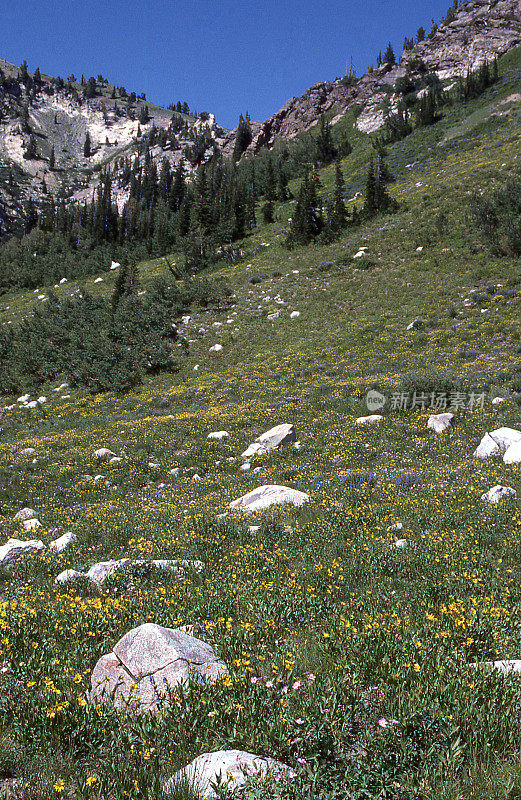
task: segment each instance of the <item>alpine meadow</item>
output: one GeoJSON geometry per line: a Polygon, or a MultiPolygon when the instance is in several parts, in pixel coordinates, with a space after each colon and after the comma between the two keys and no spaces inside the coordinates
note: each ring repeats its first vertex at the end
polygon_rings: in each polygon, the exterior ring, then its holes
{"type": "Polygon", "coordinates": [[[55,77],[0,61],[0,799],[15,800],[514,800],[521,797],[521,8],[520,0],[456,0],[442,19],[406,38],[400,55],[389,42],[367,72],[317,84],[262,123],[244,111],[233,131],[179,99],[166,109],[100,75],[55,77]]]}

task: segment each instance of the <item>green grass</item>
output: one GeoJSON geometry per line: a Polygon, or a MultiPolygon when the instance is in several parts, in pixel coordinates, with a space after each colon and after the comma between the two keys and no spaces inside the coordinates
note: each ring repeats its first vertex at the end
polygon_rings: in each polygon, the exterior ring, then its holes
{"type": "MultiPolygon", "coordinates": [[[[243,243],[250,256],[237,265],[219,264],[211,271],[233,285],[235,306],[225,314],[196,311],[184,330],[191,348],[180,374],[156,377],[126,396],[40,391],[50,399],[41,411],[4,410],[0,418],[0,543],[25,534],[12,518],[23,505],[35,508],[43,527],[36,533],[46,544],[69,529],[79,541],[61,555],[47,553],[27,558],[0,575],[0,659],[8,667],[0,676],[0,774],[22,783],[25,798],[160,798],[160,783],[204,751],[235,747],[278,758],[298,773],[289,784],[250,787],[249,798],[519,798],[520,682],[470,664],[520,656],[521,474],[498,458],[479,463],[471,455],[485,432],[504,425],[519,428],[521,411],[515,397],[493,407],[488,387],[510,388],[521,371],[521,307],[519,262],[489,255],[466,216],[469,195],[519,174],[519,116],[486,119],[490,109],[520,86],[518,52],[502,60],[498,89],[461,108],[448,109],[443,121],[388,148],[399,212],[349,230],[329,247],[283,248],[291,203],[279,207],[275,224],[259,228],[243,243]],[[127,630],[149,620],[165,626],[193,625],[230,667],[231,680],[180,691],[159,717],[127,717],[83,702],[93,665],[127,630]],[[483,410],[460,410],[454,430],[439,436],[426,428],[429,411],[386,412],[379,427],[357,428],[367,389],[427,386],[488,390],[483,410]],[[202,558],[205,575],[174,583],[165,575],[137,584],[124,572],[104,588],[54,586],[54,577],[65,568],[85,569],[97,561],[126,556],[141,558],[202,558]],[[311,503],[253,519],[234,515],[218,520],[231,500],[264,483],[280,483],[310,493],[311,503]],[[285,420],[294,422],[301,444],[252,461],[250,472],[240,472],[240,453],[262,431],[285,420]],[[484,504],[479,496],[498,482],[516,488],[519,497],[499,508],[484,504]],[[120,464],[97,466],[91,454],[103,445],[124,457],[120,464]],[[368,245],[373,268],[361,271],[351,257],[362,243],[368,245]],[[212,430],[230,431],[225,444],[206,440],[212,430]],[[405,330],[416,317],[426,322],[422,331],[405,330]],[[86,478],[103,472],[112,488],[86,478]],[[35,446],[36,462],[18,452],[35,446]],[[324,259],[334,263],[327,273],[316,269],[324,259]],[[442,231],[435,221],[442,211],[448,221],[442,231]],[[208,351],[217,340],[225,347],[218,355],[208,351]],[[483,295],[478,303],[466,303],[476,289],[483,295]],[[400,537],[409,541],[405,550],[393,546],[400,537]],[[440,147],[449,130],[461,133],[440,147]],[[404,530],[388,530],[398,520],[404,530]]],[[[362,188],[371,140],[360,134],[353,154],[343,162],[349,192],[362,188]]],[[[0,322],[14,322],[30,312],[37,295],[27,292],[1,297],[0,322]]],[[[92,293],[109,294],[115,279],[111,273],[82,282],[92,293]]],[[[144,288],[167,267],[160,259],[139,265],[144,288]]],[[[332,190],[334,171],[328,167],[320,176],[324,194],[332,190]]],[[[81,285],[71,281],[55,291],[71,294],[81,285]]]]}

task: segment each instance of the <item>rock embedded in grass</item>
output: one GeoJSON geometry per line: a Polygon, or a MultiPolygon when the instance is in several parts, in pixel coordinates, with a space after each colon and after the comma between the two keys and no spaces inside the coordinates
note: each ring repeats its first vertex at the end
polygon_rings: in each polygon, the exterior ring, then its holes
{"type": "Polygon", "coordinates": [[[363,417],[360,417],[355,420],[355,424],[359,426],[371,425],[376,424],[382,421],[384,416],[375,414],[367,416],[363,417]]]}
{"type": "Polygon", "coordinates": [[[44,543],[39,540],[24,541],[12,538],[10,538],[7,543],[0,547],[0,567],[6,567],[18,560],[22,556],[41,551],[45,549],[44,543]]]}
{"type": "Polygon", "coordinates": [[[221,750],[200,755],[184,768],[178,771],[164,786],[165,796],[172,796],[177,786],[188,784],[195,794],[208,800],[218,800],[223,794],[217,787],[226,787],[226,796],[232,796],[244,786],[248,779],[258,780],[269,779],[277,783],[284,774],[290,777],[296,777],[292,769],[288,766],[269,757],[260,756],[239,750],[221,750]]]}
{"type": "Polygon", "coordinates": [[[487,432],[481,440],[473,455],[477,458],[486,458],[504,454],[513,443],[521,442],[521,432],[515,429],[506,427],[502,427],[491,432],[487,432]]]}
{"type": "Polygon", "coordinates": [[[258,437],[242,454],[242,458],[247,459],[255,455],[259,455],[292,443],[296,442],[296,432],[293,424],[289,423],[284,423],[270,429],[258,437]]]}
{"type": "Polygon", "coordinates": [[[29,519],[25,520],[22,522],[23,526],[26,531],[35,530],[41,527],[42,527],[40,522],[38,519],[34,518],[33,519],[29,519]]]}
{"type": "Polygon", "coordinates": [[[221,441],[225,439],[229,438],[229,433],[226,431],[216,431],[208,434],[207,437],[208,440],[214,440],[221,441]]]}
{"type": "Polygon", "coordinates": [[[441,433],[452,427],[454,418],[454,414],[448,412],[435,415],[430,415],[427,423],[427,427],[433,430],[437,433],[441,433]]]}
{"type": "Polygon", "coordinates": [[[510,487],[500,485],[496,485],[487,492],[482,495],[481,499],[497,505],[501,500],[516,497],[517,495],[516,491],[510,487]]]}
{"type": "Polygon", "coordinates": [[[108,448],[100,448],[94,452],[93,457],[101,461],[111,461],[109,460],[117,455],[108,448]]]}
{"type": "Polygon", "coordinates": [[[67,532],[49,544],[49,549],[59,553],[63,552],[69,545],[77,541],[77,536],[71,532],[67,532]]]}
{"type": "MultiPolygon", "coordinates": [[[[86,573],[77,572],[72,570],[75,574],[71,578],[84,577],[99,586],[100,586],[111,576],[126,565],[133,566],[149,565],[158,569],[162,569],[169,570],[175,573],[175,577],[179,580],[185,579],[186,572],[191,571],[197,574],[201,574],[204,569],[204,563],[198,560],[193,561],[176,559],[170,560],[164,559],[160,559],[149,561],[139,560],[132,560],[127,558],[116,560],[110,560],[102,562],[98,562],[90,567],[86,573]]],[[[67,578],[64,577],[66,570],[57,577],[55,582],[64,582],[67,578]]]]}
{"type": "Polygon", "coordinates": [[[228,674],[226,664],[219,659],[210,645],[178,629],[165,628],[152,623],[146,623],[126,633],[115,645],[112,652],[99,659],[92,673],[90,698],[95,701],[102,699],[120,709],[156,712],[165,704],[165,697],[174,686],[187,683],[191,680],[198,682],[213,681],[228,674]]]}
{"type": "Polygon", "coordinates": [[[36,513],[32,508],[25,507],[17,512],[14,516],[14,521],[24,521],[34,519],[37,517],[36,513]]]}
{"type": "Polygon", "coordinates": [[[241,497],[233,501],[229,504],[229,508],[239,510],[243,510],[251,513],[264,510],[274,505],[287,503],[298,506],[302,505],[310,500],[310,495],[291,488],[277,485],[264,485],[253,490],[241,497]]]}

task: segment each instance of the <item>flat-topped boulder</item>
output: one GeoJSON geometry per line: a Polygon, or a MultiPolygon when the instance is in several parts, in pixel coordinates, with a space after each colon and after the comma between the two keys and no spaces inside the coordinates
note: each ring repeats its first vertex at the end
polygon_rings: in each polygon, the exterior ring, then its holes
{"type": "Polygon", "coordinates": [[[503,427],[487,433],[482,438],[480,443],[474,453],[474,457],[481,459],[504,454],[509,448],[513,444],[521,441],[521,431],[507,427],[503,427]]]}
{"type": "Polygon", "coordinates": [[[116,708],[129,710],[157,712],[171,688],[192,680],[199,682],[212,681],[228,674],[227,666],[219,659],[210,645],[178,629],[165,628],[152,623],[147,623],[128,632],[113,646],[113,651],[98,660],[91,677],[91,699],[112,702],[116,708]]]}
{"type": "Polygon", "coordinates": [[[5,567],[9,566],[23,556],[44,550],[45,546],[43,542],[39,540],[22,541],[11,537],[3,546],[0,546],[0,566],[5,567]]]}
{"type": "Polygon", "coordinates": [[[261,779],[272,778],[276,783],[285,772],[290,777],[294,777],[294,773],[288,766],[269,757],[260,756],[239,750],[221,750],[200,755],[184,768],[178,771],[164,786],[164,791],[167,797],[172,794],[176,786],[185,780],[199,797],[203,797],[207,800],[217,800],[222,796],[222,792],[217,793],[214,787],[219,786],[226,787],[227,794],[233,794],[241,789],[248,779],[261,779]]]}
{"type": "Polygon", "coordinates": [[[251,512],[262,511],[274,505],[288,503],[293,505],[300,506],[310,500],[310,496],[303,492],[291,488],[278,485],[264,485],[253,490],[241,497],[233,501],[229,504],[229,508],[251,512]]]}
{"type": "Polygon", "coordinates": [[[297,438],[293,424],[288,423],[284,423],[272,428],[259,436],[242,454],[242,458],[247,459],[255,455],[259,455],[289,444],[296,442],[297,438]]]}

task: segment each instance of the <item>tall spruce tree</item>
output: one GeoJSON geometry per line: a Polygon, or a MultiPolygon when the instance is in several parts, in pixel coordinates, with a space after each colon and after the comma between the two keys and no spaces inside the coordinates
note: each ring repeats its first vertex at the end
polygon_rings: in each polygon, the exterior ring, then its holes
{"type": "Polygon", "coordinates": [[[333,203],[332,216],[330,226],[334,232],[339,231],[345,226],[347,217],[347,211],[345,206],[344,197],[345,183],[340,163],[341,162],[337,161],[335,171],[335,182],[333,203]]]}
{"type": "Polygon", "coordinates": [[[234,162],[239,161],[243,153],[252,141],[252,134],[249,116],[247,112],[246,117],[240,114],[233,154],[233,158],[234,162]]]}
{"type": "Polygon", "coordinates": [[[85,158],[90,158],[91,156],[91,140],[89,132],[87,131],[84,143],[83,152],[85,158]]]}
{"type": "Polygon", "coordinates": [[[396,59],[394,51],[391,42],[389,42],[387,48],[383,57],[383,62],[390,66],[396,66],[396,59]]]}
{"type": "Polygon", "coordinates": [[[319,164],[328,165],[337,157],[337,150],[334,144],[330,125],[327,121],[323,113],[320,118],[320,124],[319,133],[317,139],[317,155],[319,164]]]}

